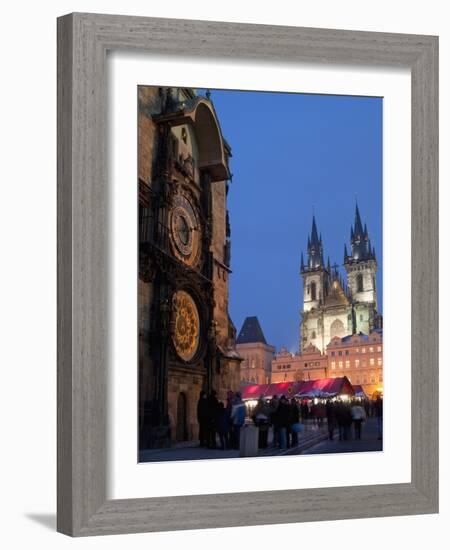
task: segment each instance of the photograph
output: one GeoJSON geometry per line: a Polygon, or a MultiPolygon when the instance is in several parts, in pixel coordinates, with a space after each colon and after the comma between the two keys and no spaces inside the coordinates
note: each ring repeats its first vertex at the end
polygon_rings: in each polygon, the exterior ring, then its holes
{"type": "Polygon", "coordinates": [[[138,142],[139,268],[138,293],[138,398],[139,462],[383,451],[383,399],[382,232],[383,214],[383,98],[377,97],[164,87],[140,85],[137,90],[138,142]]]}

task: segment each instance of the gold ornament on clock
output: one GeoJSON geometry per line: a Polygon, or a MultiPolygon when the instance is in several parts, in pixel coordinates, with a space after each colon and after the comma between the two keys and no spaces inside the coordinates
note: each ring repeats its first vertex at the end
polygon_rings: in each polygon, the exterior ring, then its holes
{"type": "Polygon", "coordinates": [[[173,298],[174,312],[174,326],[173,341],[176,352],[184,361],[190,361],[195,355],[198,349],[200,334],[200,320],[198,310],[194,300],[186,291],[180,290],[175,293],[173,298]]]}

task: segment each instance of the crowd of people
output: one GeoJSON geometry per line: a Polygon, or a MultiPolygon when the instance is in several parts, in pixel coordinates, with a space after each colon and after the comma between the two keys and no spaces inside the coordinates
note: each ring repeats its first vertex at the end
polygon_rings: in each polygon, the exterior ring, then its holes
{"type": "Polygon", "coordinates": [[[240,433],[241,428],[244,426],[246,417],[246,407],[239,392],[234,393],[229,390],[225,404],[217,399],[217,394],[214,390],[208,395],[203,391],[201,391],[197,406],[197,416],[199,427],[199,434],[200,446],[210,448],[217,448],[219,439],[219,445],[221,450],[234,449],[239,449],[240,433]]]}
{"type": "MultiPolygon", "coordinates": [[[[363,425],[368,417],[375,417],[377,421],[378,439],[382,439],[382,419],[383,411],[382,400],[379,396],[373,401],[354,399],[301,400],[295,398],[288,399],[285,395],[274,396],[269,401],[261,395],[249,418],[258,429],[258,447],[263,450],[269,446],[269,429],[273,429],[272,445],[280,449],[285,449],[298,446],[299,434],[306,424],[314,424],[320,429],[327,425],[329,439],[333,440],[336,434],[340,441],[346,441],[352,438],[352,425],[354,439],[361,440],[363,431],[363,425]]],[[[246,421],[247,409],[240,393],[228,392],[226,403],[220,402],[215,391],[208,395],[202,390],[197,406],[200,446],[217,449],[218,441],[221,449],[239,449],[240,431],[246,421]]]]}

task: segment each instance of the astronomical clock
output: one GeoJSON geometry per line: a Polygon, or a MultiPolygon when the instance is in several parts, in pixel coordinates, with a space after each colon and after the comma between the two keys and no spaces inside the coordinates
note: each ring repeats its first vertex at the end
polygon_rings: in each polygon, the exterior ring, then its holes
{"type": "Polygon", "coordinates": [[[192,203],[188,196],[183,193],[177,193],[173,199],[173,206],[169,214],[169,221],[171,245],[171,250],[177,259],[190,266],[197,266],[201,250],[201,246],[202,232],[199,219],[199,214],[197,209],[192,203]]]}
{"type": "Polygon", "coordinates": [[[235,331],[228,314],[228,279],[230,272],[230,233],[226,199],[230,177],[228,162],[231,151],[223,138],[213,104],[208,97],[198,96],[190,89],[139,87],[139,215],[140,231],[139,258],[139,299],[140,321],[139,344],[139,402],[140,448],[163,447],[175,442],[196,439],[198,430],[196,407],[200,391],[217,391],[219,398],[225,399],[227,390],[238,390],[240,364],[234,345],[235,331]]]}
{"type": "Polygon", "coordinates": [[[189,361],[193,359],[198,350],[200,334],[200,318],[196,303],[190,294],[183,290],[174,293],[173,298],[174,329],[173,334],[173,341],[175,349],[180,358],[185,361],[189,361]]]}

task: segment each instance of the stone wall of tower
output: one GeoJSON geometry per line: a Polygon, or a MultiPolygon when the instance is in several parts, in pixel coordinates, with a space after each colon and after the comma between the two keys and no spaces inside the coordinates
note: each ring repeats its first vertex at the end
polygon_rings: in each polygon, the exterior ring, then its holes
{"type": "Polygon", "coordinates": [[[302,352],[311,344],[321,350],[323,349],[324,334],[323,333],[323,312],[319,309],[315,309],[314,311],[304,312],[303,315],[301,325],[301,339],[299,348],[302,352]]]}
{"type": "Polygon", "coordinates": [[[211,250],[214,262],[213,266],[214,296],[214,319],[216,323],[217,338],[220,346],[228,346],[229,329],[228,306],[228,299],[229,271],[225,265],[225,259],[224,255],[226,239],[226,182],[221,181],[211,183],[212,226],[212,239],[211,250]]]}
{"type": "Polygon", "coordinates": [[[323,297],[323,273],[319,271],[317,272],[313,272],[303,275],[303,311],[310,311],[311,309],[318,308],[320,303],[320,298],[323,297]],[[314,301],[312,298],[311,285],[316,284],[316,298],[314,301]]]}
{"type": "Polygon", "coordinates": [[[324,310],[323,333],[323,341],[321,346],[317,346],[323,354],[326,349],[326,347],[334,336],[337,336],[341,338],[346,336],[352,333],[351,323],[349,324],[348,316],[351,315],[351,307],[343,308],[339,311],[329,310],[324,310]],[[334,323],[337,323],[342,326],[342,330],[338,334],[334,328],[334,323]]]}
{"type": "Polygon", "coordinates": [[[376,276],[376,263],[372,261],[352,264],[346,264],[346,266],[348,285],[352,294],[353,298],[356,302],[373,302],[376,309],[377,307],[376,276]],[[362,275],[363,287],[363,291],[358,293],[358,288],[357,281],[358,275],[362,275]]]}

